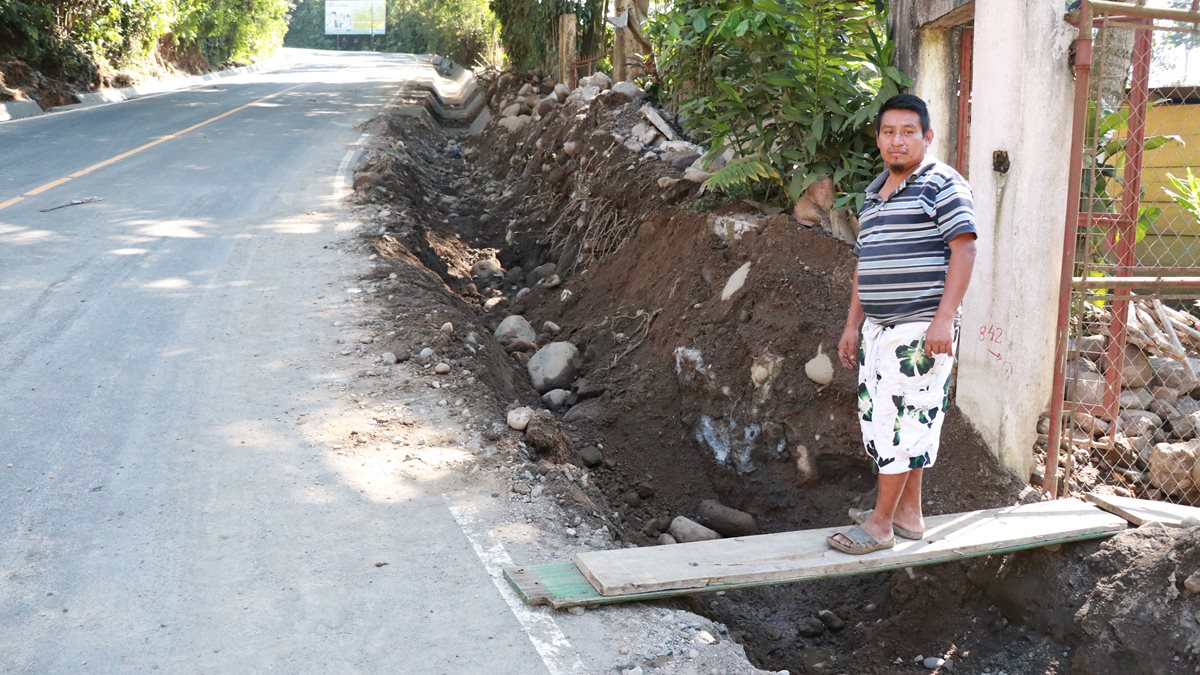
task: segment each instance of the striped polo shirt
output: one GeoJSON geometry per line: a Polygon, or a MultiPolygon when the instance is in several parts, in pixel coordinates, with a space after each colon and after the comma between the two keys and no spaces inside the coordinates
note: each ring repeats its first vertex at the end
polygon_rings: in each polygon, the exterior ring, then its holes
{"type": "Polygon", "coordinates": [[[949,241],[965,233],[976,234],[975,217],[970,187],[964,178],[950,166],[928,158],[916,171],[897,187],[887,201],[882,200],[879,193],[888,175],[886,170],[867,187],[865,201],[860,214],[860,231],[854,250],[858,258],[858,296],[867,317],[883,325],[933,320],[942,297],[950,254],[949,241]]]}

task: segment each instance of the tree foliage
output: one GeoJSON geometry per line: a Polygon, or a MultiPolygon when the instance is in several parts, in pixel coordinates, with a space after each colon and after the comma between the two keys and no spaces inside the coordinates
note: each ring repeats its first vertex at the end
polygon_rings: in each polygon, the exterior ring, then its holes
{"type": "Polygon", "coordinates": [[[655,48],[656,69],[668,96],[677,101],[682,125],[716,155],[727,149],[775,170],[748,172],[743,161],[714,176],[714,187],[735,188],[754,182],[767,186],[772,199],[794,201],[813,183],[828,176],[846,193],[839,202],[845,206],[874,175],[878,162],[870,126],[881,102],[911,82],[891,64],[893,46],[886,34],[886,4],[830,0],[683,0],[666,12],[653,16],[647,31],[655,48]]]}
{"type": "Polygon", "coordinates": [[[462,63],[472,63],[479,60],[492,61],[496,58],[499,25],[486,0],[386,0],[386,33],[375,36],[325,36],[325,0],[297,0],[285,44],[292,47],[362,50],[373,49],[381,51],[408,53],[435,53],[447,55],[462,63]]]}
{"type": "Polygon", "coordinates": [[[501,23],[501,41],[511,66],[519,70],[552,70],[557,62],[557,41],[558,17],[573,13],[576,17],[577,55],[593,56],[604,50],[609,41],[604,20],[605,0],[491,0],[491,6],[501,23]]]}
{"type": "Polygon", "coordinates": [[[71,80],[93,80],[97,69],[111,70],[138,67],[164,49],[202,54],[212,65],[250,61],[281,45],[290,6],[289,0],[0,0],[0,58],[18,58],[50,75],[71,80]]]}

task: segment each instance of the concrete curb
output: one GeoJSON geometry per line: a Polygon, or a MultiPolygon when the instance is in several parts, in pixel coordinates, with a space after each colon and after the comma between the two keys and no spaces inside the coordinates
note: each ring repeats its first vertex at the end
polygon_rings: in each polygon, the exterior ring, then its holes
{"type": "Polygon", "coordinates": [[[78,103],[43,110],[35,101],[25,100],[0,103],[0,122],[38,116],[46,113],[84,108],[129,100],[149,95],[184,89],[207,82],[249,73],[259,72],[274,64],[273,59],[260,63],[197,75],[151,81],[134,86],[116,89],[104,89],[97,91],[77,94],[78,103]]]}
{"type": "Polygon", "coordinates": [[[490,118],[486,92],[479,85],[473,72],[442,56],[432,56],[430,64],[435,72],[429,80],[420,84],[429,90],[422,102],[423,115],[450,133],[478,133],[490,118]]]}
{"type": "Polygon", "coordinates": [[[0,122],[11,120],[26,118],[43,114],[43,110],[35,101],[29,100],[19,100],[0,103],[0,122]]]}

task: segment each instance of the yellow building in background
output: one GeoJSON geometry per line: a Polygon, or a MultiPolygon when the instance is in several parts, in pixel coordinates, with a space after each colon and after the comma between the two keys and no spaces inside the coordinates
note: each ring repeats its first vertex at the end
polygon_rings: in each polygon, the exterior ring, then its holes
{"type": "Polygon", "coordinates": [[[1194,174],[1200,174],[1200,87],[1173,87],[1150,90],[1151,105],[1147,118],[1147,136],[1164,135],[1180,136],[1182,143],[1170,143],[1144,154],[1142,184],[1143,190],[1142,205],[1161,207],[1161,214],[1148,231],[1138,248],[1138,264],[1143,265],[1166,266],[1195,266],[1200,264],[1200,222],[1178,205],[1163,190],[1171,188],[1167,173],[1183,178],[1190,166],[1194,174]]]}

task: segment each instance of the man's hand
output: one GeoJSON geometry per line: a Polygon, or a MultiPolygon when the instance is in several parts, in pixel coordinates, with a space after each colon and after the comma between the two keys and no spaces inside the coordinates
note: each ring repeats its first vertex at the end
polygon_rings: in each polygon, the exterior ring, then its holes
{"type": "Polygon", "coordinates": [[[847,325],[839,342],[838,349],[839,359],[842,366],[848,369],[855,369],[858,365],[858,350],[860,339],[860,333],[858,329],[850,325],[847,325]]]}
{"type": "Polygon", "coordinates": [[[953,320],[947,320],[935,318],[927,330],[925,342],[925,350],[927,354],[945,354],[953,357],[953,320]]]}

